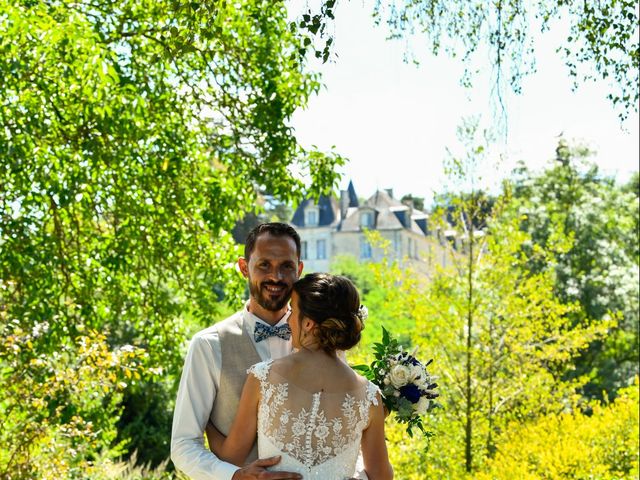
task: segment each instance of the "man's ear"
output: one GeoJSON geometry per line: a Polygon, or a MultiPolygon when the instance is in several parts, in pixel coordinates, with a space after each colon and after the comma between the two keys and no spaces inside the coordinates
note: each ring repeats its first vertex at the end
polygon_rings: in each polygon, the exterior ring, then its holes
{"type": "Polygon", "coordinates": [[[243,277],[248,278],[249,273],[248,262],[244,257],[239,257],[238,260],[237,264],[239,269],[243,276],[243,277]]]}
{"type": "Polygon", "coordinates": [[[304,265],[302,261],[299,261],[298,264],[298,278],[300,278],[303,270],[303,267],[304,265]]]}

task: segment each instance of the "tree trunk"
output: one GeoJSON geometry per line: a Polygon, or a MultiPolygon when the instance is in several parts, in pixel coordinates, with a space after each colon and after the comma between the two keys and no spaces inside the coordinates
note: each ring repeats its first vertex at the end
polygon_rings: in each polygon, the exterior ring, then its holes
{"type": "Polygon", "coordinates": [[[474,287],[473,282],[474,250],[474,232],[473,217],[473,213],[467,221],[469,225],[468,231],[469,239],[468,266],[468,271],[467,326],[466,365],[466,415],[465,438],[465,467],[467,472],[471,472],[473,463],[472,460],[472,410],[473,404],[471,383],[472,373],[471,363],[472,349],[473,304],[474,287]]]}

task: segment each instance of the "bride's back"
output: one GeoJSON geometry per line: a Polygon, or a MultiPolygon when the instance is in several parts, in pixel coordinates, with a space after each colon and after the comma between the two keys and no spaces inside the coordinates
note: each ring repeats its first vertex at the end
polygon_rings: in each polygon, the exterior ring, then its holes
{"type": "Polygon", "coordinates": [[[329,393],[343,393],[365,388],[367,383],[366,379],[355,373],[346,363],[336,356],[332,356],[319,352],[307,352],[303,350],[273,362],[271,372],[286,380],[291,385],[310,393],[322,392],[329,393]]]}
{"type": "Polygon", "coordinates": [[[260,363],[251,368],[251,372],[260,382],[260,395],[258,411],[258,445],[260,458],[282,455],[278,468],[303,473],[305,478],[341,479],[354,471],[363,432],[368,426],[372,405],[378,405],[377,387],[355,373],[335,352],[348,350],[358,343],[363,326],[358,292],[348,278],[315,272],[294,283],[289,320],[292,343],[300,351],[278,360],[260,363]]]}
{"type": "Polygon", "coordinates": [[[343,478],[327,475],[331,472],[353,471],[356,461],[363,430],[367,428],[371,406],[375,404],[377,388],[365,379],[354,372],[343,362],[336,358],[331,359],[313,358],[317,355],[300,352],[274,362],[264,362],[253,367],[252,373],[261,381],[261,394],[258,418],[258,441],[261,456],[282,455],[284,464],[307,472],[318,469],[327,476],[322,478],[343,478]]]}

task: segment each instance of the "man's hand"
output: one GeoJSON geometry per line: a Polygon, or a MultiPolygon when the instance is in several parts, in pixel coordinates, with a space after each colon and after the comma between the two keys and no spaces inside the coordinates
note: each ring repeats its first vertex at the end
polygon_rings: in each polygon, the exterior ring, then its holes
{"type": "Polygon", "coordinates": [[[232,480],[298,480],[303,478],[302,475],[296,473],[288,472],[267,471],[266,468],[275,465],[280,462],[280,456],[276,456],[268,458],[256,460],[237,471],[233,475],[232,480]]]}

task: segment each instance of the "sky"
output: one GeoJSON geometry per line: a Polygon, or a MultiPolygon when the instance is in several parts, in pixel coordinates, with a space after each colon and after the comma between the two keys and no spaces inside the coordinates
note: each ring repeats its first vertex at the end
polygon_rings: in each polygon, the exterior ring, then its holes
{"type": "MultiPolygon", "coordinates": [[[[387,41],[385,27],[376,27],[370,16],[371,8],[356,0],[338,3],[335,24],[335,57],[331,63],[312,65],[321,74],[323,87],[318,95],[311,98],[306,109],[297,111],[292,120],[298,140],[303,146],[335,151],[350,160],[340,173],[344,174],[339,186],[344,190],[351,179],[359,196],[367,199],[377,189],[392,188],[396,199],[407,193],[424,198],[430,203],[434,195],[452,185],[443,172],[443,161],[447,156],[447,150],[460,153],[461,147],[455,132],[464,117],[477,116],[484,127],[495,124],[495,97],[491,96],[490,75],[478,76],[471,90],[460,87],[462,67],[459,61],[442,54],[436,58],[428,54],[424,41],[412,39],[409,48],[420,60],[419,67],[402,61],[408,45],[405,41],[387,41]]],[[[542,36],[536,47],[537,72],[524,81],[521,95],[507,94],[507,134],[499,137],[480,172],[488,189],[497,184],[522,160],[531,169],[540,170],[552,160],[560,134],[568,140],[587,145],[597,153],[592,159],[604,173],[623,181],[639,168],[638,114],[633,112],[623,124],[606,97],[606,84],[599,82],[584,83],[574,92],[562,58],[554,52],[562,29],[556,34],[542,36]]]]}

